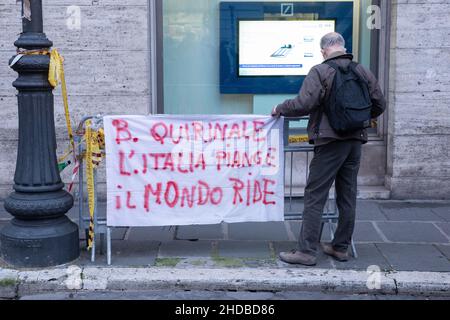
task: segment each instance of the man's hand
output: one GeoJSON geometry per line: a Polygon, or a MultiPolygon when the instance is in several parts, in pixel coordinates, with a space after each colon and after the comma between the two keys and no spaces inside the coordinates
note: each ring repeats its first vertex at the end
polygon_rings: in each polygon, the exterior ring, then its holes
{"type": "Polygon", "coordinates": [[[277,118],[281,117],[281,113],[279,112],[277,107],[279,106],[275,106],[272,111],[272,117],[277,117],[277,118]]]}

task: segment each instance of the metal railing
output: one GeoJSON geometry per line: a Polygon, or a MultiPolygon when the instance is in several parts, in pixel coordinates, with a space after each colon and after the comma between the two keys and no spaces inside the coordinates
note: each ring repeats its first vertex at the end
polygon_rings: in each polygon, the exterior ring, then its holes
{"type": "MultiPolygon", "coordinates": [[[[314,146],[304,143],[294,145],[289,143],[289,136],[292,134],[304,134],[306,130],[297,128],[291,130],[290,125],[294,122],[307,121],[309,118],[285,118],[284,142],[285,140],[284,151],[285,157],[284,170],[286,170],[286,165],[287,155],[290,155],[289,182],[289,193],[285,194],[285,198],[288,202],[285,212],[285,221],[301,221],[303,217],[303,210],[297,211],[293,209],[293,204],[295,199],[304,197],[295,196],[293,191],[294,187],[293,179],[294,171],[294,155],[297,153],[302,153],[306,155],[306,163],[305,176],[307,181],[309,174],[309,165],[312,158],[311,153],[314,153],[314,146]]],[[[91,262],[95,262],[96,258],[96,241],[98,235],[100,242],[100,254],[104,254],[106,244],[107,264],[111,266],[112,256],[111,233],[112,229],[107,226],[107,221],[106,217],[100,217],[98,207],[98,192],[96,187],[93,195],[95,199],[94,220],[94,235],[93,244],[91,252],[91,262]]],[[[79,161],[80,168],[78,177],[79,189],[78,195],[79,209],[79,229],[85,231],[86,239],[88,238],[90,219],[89,214],[86,217],[85,212],[89,213],[88,206],[88,202],[85,198],[84,181],[84,172],[83,170],[84,158],[80,156],[79,161]]],[[[336,203],[336,198],[334,188],[330,194],[334,194],[334,197],[330,195],[323,214],[320,239],[322,237],[325,225],[328,224],[332,239],[334,236],[334,228],[338,221],[339,215],[336,203]]],[[[75,141],[78,146],[78,154],[83,155],[86,151],[86,147],[83,142],[86,121],[93,119],[93,116],[89,116],[82,119],[75,133],[75,141]]],[[[355,246],[352,240],[352,250],[354,257],[358,257],[355,246]]],[[[94,168],[94,183],[97,187],[97,170],[94,168]]]]}
{"type": "MultiPolygon", "coordinates": [[[[86,238],[86,242],[89,236],[89,232],[90,218],[89,214],[85,216],[85,212],[89,212],[85,198],[84,181],[84,170],[83,172],[84,157],[80,156],[86,152],[86,148],[83,142],[86,121],[93,119],[93,116],[89,116],[83,118],[78,127],[75,134],[75,141],[78,146],[79,163],[80,167],[78,176],[79,190],[78,194],[79,210],[79,229],[85,231],[86,238]]],[[[95,262],[96,256],[96,244],[97,236],[100,236],[100,254],[104,254],[105,245],[106,243],[107,260],[107,264],[111,265],[112,256],[111,249],[111,228],[107,226],[107,221],[106,217],[99,217],[98,202],[98,192],[97,187],[94,190],[95,207],[94,210],[94,230],[93,245],[91,251],[91,262],[95,262]]],[[[97,186],[97,169],[94,169],[94,185],[97,186]]]]}

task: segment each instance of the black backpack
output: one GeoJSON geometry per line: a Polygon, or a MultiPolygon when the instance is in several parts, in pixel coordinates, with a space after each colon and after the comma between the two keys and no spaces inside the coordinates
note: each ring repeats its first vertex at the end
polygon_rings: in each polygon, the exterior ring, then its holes
{"type": "Polygon", "coordinates": [[[342,135],[348,134],[360,130],[371,127],[371,115],[372,103],[368,83],[359,73],[355,68],[359,65],[352,61],[347,68],[341,67],[333,61],[327,61],[324,63],[336,70],[336,74],[333,83],[329,97],[325,103],[323,110],[327,116],[331,126],[336,133],[342,135]]]}

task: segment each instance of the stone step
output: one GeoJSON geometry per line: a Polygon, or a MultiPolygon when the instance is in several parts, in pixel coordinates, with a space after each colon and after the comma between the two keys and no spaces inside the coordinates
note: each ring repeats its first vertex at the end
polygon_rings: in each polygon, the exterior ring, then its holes
{"type": "MultiPolygon", "coordinates": [[[[391,191],[383,186],[360,186],[358,189],[358,200],[389,200],[391,196],[391,191]]],[[[296,187],[298,186],[292,188],[292,197],[304,197],[304,187],[296,187]]],[[[288,197],[290,196],[290,188],[286,186],[285,191],[285,196],[288,197]]]]}

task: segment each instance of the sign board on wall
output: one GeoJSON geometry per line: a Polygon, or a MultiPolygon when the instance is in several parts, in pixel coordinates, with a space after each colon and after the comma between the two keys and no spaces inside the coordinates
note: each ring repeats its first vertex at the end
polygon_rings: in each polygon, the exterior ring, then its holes
{"type": "Polygon", "coordinates": [[[108,225],[113,227],[128,226],[161,226],[251,222],[284,221],[284,180],[283,119],[259,116],[110,116],[104,118],[106,146],[107,182],[107,212],[108,225]]]}
{"type": "Polygon", "coordinates": [[[358,43],[359,1],[343,0],[345,1],[296,1],[292,2],[262,1],[220,1],[220,93],[225,94],[297,94],[302,85],[306,75],[314,64],[323,62],[320,52],[320,40],[323,35],[329,32],[334,31],[341,33],[346,41],[346,49],[357,57],[358,43]]]}

